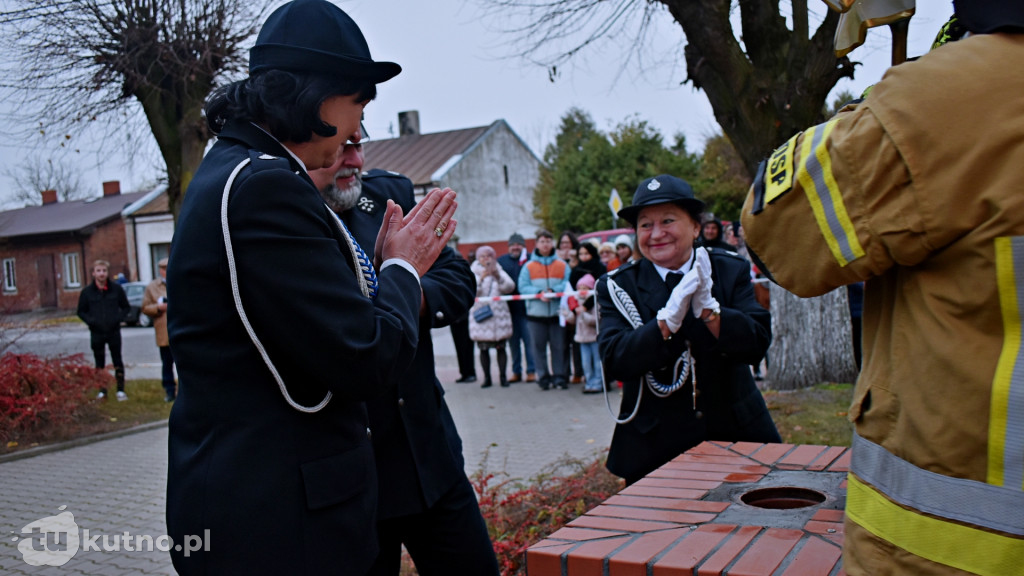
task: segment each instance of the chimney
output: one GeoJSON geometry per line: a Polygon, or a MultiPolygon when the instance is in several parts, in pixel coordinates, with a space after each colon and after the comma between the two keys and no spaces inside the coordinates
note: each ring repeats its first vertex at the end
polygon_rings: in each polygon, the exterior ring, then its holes
{"type": "Polygon", "coordinates": [[[45,205],[57,203],[58,199],[56,190],[50,189],[41,192],[42,200],[42,204],[45,205]]]}
{"type": "Polygon", "coordinates": [[[398,116],[399,124],[399,137],[420,135],[420,127],[418,111],[409,111],[399,112],[398,116]]]}
{"type": "Polygon", "coordinates": [[[116,181],[111,181],[103,182],[102,186],[103,188],[103,197],[119,195],[121,193],[120,186],[120,182],[115,180],[116,181]]]}

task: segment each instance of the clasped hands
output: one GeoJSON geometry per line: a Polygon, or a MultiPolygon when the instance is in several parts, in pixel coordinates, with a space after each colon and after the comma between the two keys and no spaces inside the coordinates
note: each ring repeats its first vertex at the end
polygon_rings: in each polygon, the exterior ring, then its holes
{"type": "Polygon", "coordinates": [[[701,247],[695,250],[694,255],[695,260],[693,265],[672,291],[668,300],[663,308],[659,310],[656,316],[663,336],[666,340],[679,330],[688,310],[692,310],[695,317],[700,318],[705,310],[714,310],[719,308],[718,301],[710,294],[713,283],[709,257],[705,249],[701,247]]]}
{"type": "Polygon", "coordinates": [[[421,277],[427,272],[454,233],[458,222],[452,218],[457,207],[456,193],[448,187],[443,190],[435,188],[410,210],[409,214],[403,215],[402,207],[388,199],[385,215],[375,243],[374,252],[374,265],[379,270],[382,263],[390,258],[398,258],[404,260],[413,266],[421,277]]]}

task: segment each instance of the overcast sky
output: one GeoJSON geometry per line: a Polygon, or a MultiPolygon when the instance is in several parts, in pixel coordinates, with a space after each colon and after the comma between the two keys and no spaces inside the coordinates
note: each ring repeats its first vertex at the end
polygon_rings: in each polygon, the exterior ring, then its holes
{"type": "MultiPolygon", "coordinates": [[[[398,62],[404,69],[398,77],[379,86],[377,99],[366,108],[366,125],[372,139],[388,138],[397,127],[397,113],[406,110],[419,110],[421,131],[426,133],[485,125],[504,118],[538,156],[555,136],[561,116],[573,105],[589,112],[601,130],[608,130],[632,116],[648,121],[669,141],[675,133],[685,134],[690,151],[699,151],[705,138],[720,131],[704,94],[681,82],[686,76],[682,53],[685,38],[666,11],[655,21],[645,58],[649,66],[641,73],[634,62],[623,71],[623,57],[630,47],[610,42],[585,52],[551,82],[546,68],[509,57],[515,50],[498,31],[499,23],[485,17],[475,0],[335,0],[361,26],[375,59],[398,62]]],[[[36,139],[21,142],[8,139],[0,142],[0,158],[5,166],[22,162],[26,154],[37,153],[81,167],[83,185],[100,193],[102,180],[120,180],[124,191],[134,190],[159,176],[163,166],[150,135],[139,139],[142,152],[133,164],[125,164],[120,153],[107,158],[87,136],[75,136],[71,153],[36,139]]],[[[887,28],[870,30],[867,43],[852,54],[854,60],[862,62],[853,81],[843,80],[835,91],[847,89],[856,94],[879,79],[889,63],[889,36],[887,28]]],[[[937,30],[953,10],[948,0],[921,1],[910,28],[909,56],[919,55],[927,50],[937,30]]],[[[825,4],[812,0],[811,8],[823,13],[825,4]]],[[[11,183],[0,177],[0,184],[5,190],[11,183]]]]}

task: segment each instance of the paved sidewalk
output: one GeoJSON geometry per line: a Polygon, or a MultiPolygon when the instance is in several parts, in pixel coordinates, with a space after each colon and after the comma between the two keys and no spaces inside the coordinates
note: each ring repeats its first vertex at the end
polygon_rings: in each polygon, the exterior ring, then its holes
{"type": "MultiPolygon", "coordinates": [[[[164,515],[167,462],[167,429],[163,428],[0,464],[0,527],[4,537],[0,546],[0,575],[42,574],[56,576],[154,574],[174,574],[166,551],[104,551],[104,535],[112,548],[115,535],[150,536],[155,540],[166,532],[164,515]],[[24,562],[17,546],[23,544],[22,527],[37,520],[60,514],[59,506],[66,506],[83,534],[87,528],[100,550],[81,550],[63,566],[30,566],[24,562]]],[[[507,388],[480,389],[479,384],[454,384],[459,373],[448,329],[433,331],[439,378],[447,391],[446,398],[464,442],[467,474],[477,471],[487,453],[486,470],[521,479],[532,477],[565,455],[590,460],[609,445],[614,425],[601,395],[581,395],[581,385],[572,385],[569,390],[542,391],[535,384],[519,383],[507,388]]],[[[609,395],[613,406],[618,406],[618,392],[609,395]]],[[[211,546],[216,546],[215,534],[211,536],[211,546]]]]}

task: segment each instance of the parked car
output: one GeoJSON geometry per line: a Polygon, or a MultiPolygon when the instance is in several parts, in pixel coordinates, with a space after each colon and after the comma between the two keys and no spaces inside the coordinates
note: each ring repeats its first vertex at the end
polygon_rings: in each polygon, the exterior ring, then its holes
{"type": "Polygon", "coordinates": [[[600,243],[609,242],[614,242],[619,235],[626,235],[632,239],[635,244],[635,231],[631,228],[619,228],[615,229],[591,232],[579,235],[578,238],[581,241],[587,241],[593,238],[597,238],[600,243]]]}
{"type": "Polygon", "coordinates": [[[147,282],[129,282],[122,285],[131,308],[122,320],[128,325],[133,326],[148,327],[152,325],[152,319],[141,311],[143,297],[147,282]]]}

